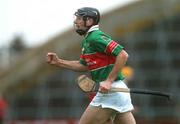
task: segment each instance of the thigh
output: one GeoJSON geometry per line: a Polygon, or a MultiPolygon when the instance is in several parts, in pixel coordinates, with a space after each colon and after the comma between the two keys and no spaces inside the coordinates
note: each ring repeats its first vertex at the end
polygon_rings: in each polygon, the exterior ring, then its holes
{"type": "Polygon", "coordinates": [[[106,108],[103,108],[100,106],[97,107],[89,105],[81,117],[79,124],[107,124],[107,123],[114,112],[114,110],[106,108]]]}
{"type": "Polygon", "coordinates": [[[134,118],[134,117],[131,112],[127,112],[123,113],[120,113],[116,115],[114,122],[114,124],[136,124],[136,122],[134,118]]]}

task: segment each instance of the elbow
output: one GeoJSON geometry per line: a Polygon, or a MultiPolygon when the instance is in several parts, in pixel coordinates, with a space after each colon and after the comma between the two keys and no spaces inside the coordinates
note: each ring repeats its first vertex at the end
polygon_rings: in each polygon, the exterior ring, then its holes
{"type": "Polygon", "coordinates": [[[124,50],[122,50],[119,54],[119,60],[123,61],[125,64],[127,61],[129,56],[127,52],[124,50]]]}
{"type": "Polygon", "coordinates": [[[127,52],[124,50],[122,50],[120,54],[120,58],[124,60],[125,61],[127,61],[129,56],[127,52]]]}
{"type": "Polygon", "coordinates": [[[125,51],[124,52],[124,58],[128,59],[129,57],[128,53],[125,51]]]}

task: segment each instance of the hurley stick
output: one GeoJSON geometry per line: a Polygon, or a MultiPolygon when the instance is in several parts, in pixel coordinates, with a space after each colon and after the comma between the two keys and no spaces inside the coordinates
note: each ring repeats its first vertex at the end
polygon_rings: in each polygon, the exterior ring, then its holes
{"type": "MultiPolygon", "coordinates": [[[[171,94],[163,92],[150,90],[144,89],[128,88],[120,88],[110,87],[112,88],[108,91],[113,92],[123,92],[130,93],[143,94],[152,95],[164,97],[168,98],[170,101],[171,95],[171,94]]],[[[80,75],[77,79],[78,86],[79,86],[81,90],[87,93],[88,92],[97,92],[99,88],[98,84],[97,86],[98,83],[96,83],[91,79],[85,75],[80,75]]]]}

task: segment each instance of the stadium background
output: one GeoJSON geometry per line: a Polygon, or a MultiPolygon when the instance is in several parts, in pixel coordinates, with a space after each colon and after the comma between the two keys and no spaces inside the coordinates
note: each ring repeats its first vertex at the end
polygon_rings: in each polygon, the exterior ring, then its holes
{"type": "MultiPolygon", "coordinates": [[[[180,124],[180,97],[179,93],[180,87],[180,19],[180,0],[142,0],[111,11],[102,15],[100,26],[102,30],[109,34],[117,41],[125,47],[130,56],[127,65],[131,66],[134,70],[134,78],[128,85],[131,87],[164,91],[170,92],[174,95],[174,99],[170,102],[163,98],[141,95],[132,95],[132,99],[136,109],[134,113],[138,124],[180,124]]],[[[78,59],[80,54],[80,43],[81,39],[71,28],[53,38],[48,40],[48,42],[41,46],[27,49],[22,52],[11,52],[10,55],[9,69],[0,69],[0,90],[1,94],[6,100],[8,104],[4,120],[5,124],[17,124],[21,123],[30,124],[34,123],[43,124],[49,123],[72,124],[76,124],[82,113],[88,104],[88,100],[85,94],[80,91],[75,83],[76,77],[82,73],[79,73],[62,69],[48,65],[45,61],[46,52],[51,51],[56,52],[65,59],[78,59]]],[[[1,51],[0,58],[4,57],[1,51]]],[[[2,63],[0,68],[3,68],[2,63]]]]}

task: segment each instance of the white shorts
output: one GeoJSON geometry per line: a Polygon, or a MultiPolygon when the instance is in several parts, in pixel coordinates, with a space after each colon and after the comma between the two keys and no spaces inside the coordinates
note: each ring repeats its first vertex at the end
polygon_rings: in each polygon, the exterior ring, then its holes
{"type": "MultiPolygon", "coordinates": [[[[104,94],[98,92],[91,102],[90,105],[95,106],[101,106],[103,108],[109,108],[114,110],[120,113],[122,113],[130,111],[134,109],[133,104],[132,106],[131,100],[130,93],[116,92],[112,92],[104,94]]],[[[126,84],[122,81],[118,80],[120,81],[117,81],[113,82],[111,86],[113,87],[126,88],[127,88],[126,84]]]]}

